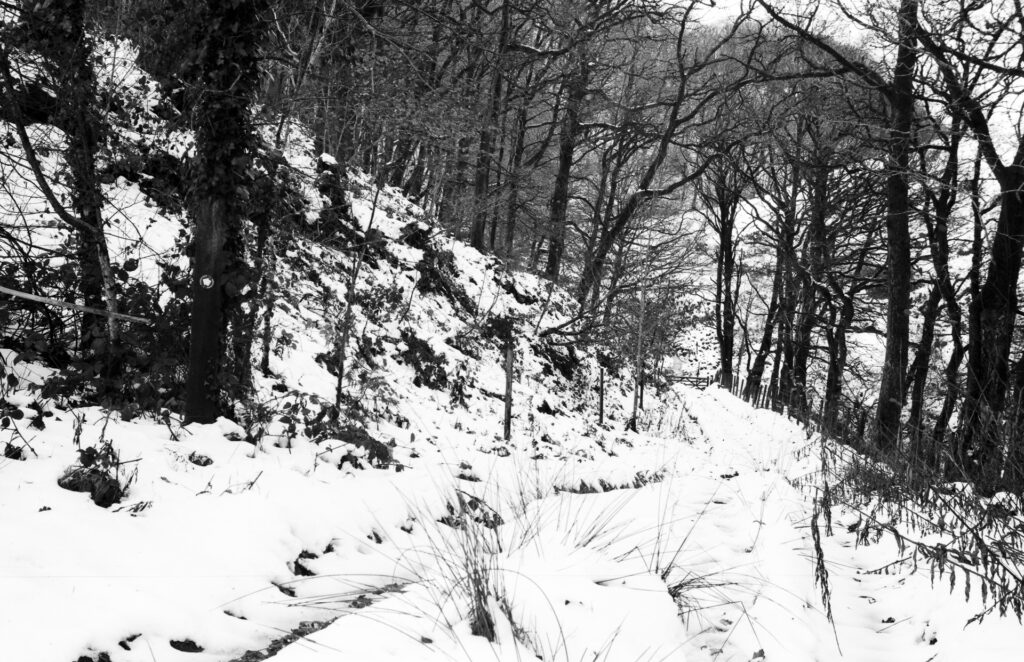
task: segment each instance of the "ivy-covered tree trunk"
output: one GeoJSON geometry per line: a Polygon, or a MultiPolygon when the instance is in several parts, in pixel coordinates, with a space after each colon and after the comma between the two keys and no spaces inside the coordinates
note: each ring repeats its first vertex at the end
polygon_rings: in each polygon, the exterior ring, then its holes
{"type": "Polygon", "coordinates": [[[194,164],[192,212],[195,225],[193,269],[193,302],[191,318],[189,371],[186,389],[185,419],[190,422],[210,423],[219,415],[231,385],[247,381],[237,372],[251,370],[249,365],[229,365],[229,322],[240,310],[239,294],[245,285],[246,271],[241,255],[241,226],[251,175],[251,160],[254,141],[250,105],[260,82],[258,63],[264,28],[261,18],[267,0],[207,0],[203,14],[205,40],[195,55],[200,93],[193,116],[196,128],[197,157],[194,164]]]}
{"type": "MultiPolygon", "coordinates": [[[[85,29],[85,2],[81,0],[65,0],[59,3],[37,3],[22,10],[17,37],[22,48],[45,57],[43,65],[54,84],[55,100],[51,121],[66,133],[68,146],[64,156],[70,177],[68,188],[71,195],[70,210],[62,208],[58,200],[49,200],[55,212],[67,221],[74,221],[76,253],[80,269],[79,292],[86,306],[105,309],[110,315],[105,317],[84,313],[81,328],[81,348],[84,353],[105,353],[104,370],[112,369],[110,357],[122,334],[118,317],[117,290],[104,233],[103,206],[104,200],[96,168],[96,160],[103,134],[96,96],[96,79],[92,62],[93,43],[85,29]]],[[[20,108],[14,111],[16,123],[24,124],[20,108]]],[[[10,76],[9,63],[4,55],[5,76],[10,76]]],[[[40,180],[39,186],[49,188],[49,183],[40,180]]]]}
{"type": "MultiPolygon", "coordinates": [[[[71,130],[69,150],[66,157],[72,177],[72,191],[75,213],[95,230],[79,232],[79,256],[82,272],[82,290],[87,304],[105,308],[110,313],[118,313],[117,289],[104,232],[103,206],[104,200],[96,169],[96,158],[99,148],[99,118],[96,113],[95,80],[88,54],[83,47],[74,57],[75,73],[69,77],[68,96],[63,104],[71,130]]],[[[92,332],[105,341],[106,369],[114,369],[110,357],[114,355],[114,348],[120,341],[121,332],[119,319],[110,315],[104,320],[93,319],[94,328],[105,330],[92,332]]],[[[85,40],[83,19],[80,37],[85,40]]]]}

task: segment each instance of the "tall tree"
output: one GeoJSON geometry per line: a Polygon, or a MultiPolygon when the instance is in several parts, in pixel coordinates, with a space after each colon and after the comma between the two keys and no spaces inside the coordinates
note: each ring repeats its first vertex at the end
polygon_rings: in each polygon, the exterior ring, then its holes
{"type": "MultiPolygon", "coordinates": [[[[973,45],[964,37],[962,27],[946,45],[942,35],[922,34],[921,42],[925,50],[936,63],[947,89],[950,111],[969,128],[978,142],[978,152],[998,183],[1000,212],[991,244],[987,272],[970,306],[967,390],[961,418],[962,428],[958,446],[954,451],[956,468],[986,491],[996,490],[1000,483],[1006,444],[1021,445],[1018,439],[1004,439],[1002,430],[1011,384],[1010,355],[1018,309],[1017,296],[1024,240],[1024,140],[1019,140],[1010,162],[1005,161],[996,145],[990,125],[990,115],[1004,92],[995,96],[980,83],[979,72],[997,75],[1000,89],[1024,77],[1024,70],[1003,67],[993,53],[1002,51],[1006,32],[1011,31],[1019,38],[1024,32],[1024,18],[1018,8],[996,22],[985,22],[973,45]]],[[[965,9],[965,15],[979,11],[980,7],[965,9]]]]}
{"type": "Polygon", "coordinates": [[[741,151],[739,145],[731,144],[716,150],[719,156],[708,169],[697,186],[698,196],[707,210],[706,215],[708,223],[717,235],[715,293],[715,327],[719,348],[719,361],[722,384],[730,388],[733,381],[733,362],[736,321],[736,300],[733,294],[733,282],[736,269],[736,252],[738,240],[735,226],[745,183],[741,172],[737,165],[739,160],[732,151],[741,151]]]}
{"type": "Polygon", "coordinates": [[[863,79],[866,84],[884,94],[889,107],[888,146],[887,168],[889,173],[886,189],[887,288],[888,294],[886,340],[886,349],[881,373],[875,424],[875,448],[888,454],[896,449],[899,437],[905,378],[909,352],[911,261],[909,180],[908,171],[913,150],[915,71],[918,54],[917,42],[920,32],[917,0],[900,0],[897,12],[896,58],[891,80],[886,80],[874,69],[847,56],[841,48],[815,33],[810,27],[787,17],[768,0],[757,0],[771,17],[834,59],[841,69],[851,72],[863,79]]]}
{"type": "Polygon", "coordinates": [[[247,187],[252,178],[253,134],[251,105],[260,83],[259,63],[265,28],[262,17],[268,0],[206,0],[196,19],[203,21],[205,38],[196,53],[198,97],[193,114],[196,133],[196,156],[193,168],[192,214],[194,221],[193,298],[191,317],[189,372],[186,388],[185,419],[199,423],[212,423],[222,411],[226,390],[239,380],[238,371],[250,371],[249,365],[230,365],[229,320],[238,312],[238,296],[245,285],[245,271],[242,259],[241,228],[246,209],[247,187]]]}
{"type": "Polygon", "coordinates": [[[4,91],[25,153],[37,181],[49,204],[62,221],[75,230],[78,260],[81,271],[79,290],[86,305],[107,310],[105,318],[87,313],[83,315],[81,340],[83,352],[92,353],[99,348],[106,370],[117,368],[110,362],[121,336],[117,290],[104,231],[103,195],[97,170],[97,157],[102,141],[103,122],[99,108],[93,62],[93,42],[86,29],[86,1],[70,0],[61,3],[35,3],[28,6],[19,14],[19,29],[12,35],[14,43],[43,57],[42,66],[54,86],[55,96],[52,115],[46,119],[65,131],[68,138],[65,158],[70,176],[67,186],[71,199],[70,210],[58,198],[40,164],[26,130],[25,108],[21,105],[23,95],[18,94],[7,47],[0,55],[4,91]]]}
{"type": "Polygon", "coordinates": [[[895,67],[889,94],[891,107],[890,143],[888,169],[886,223],[888,254],[887,284],[888,301],[885,356],[879,389],[875,444],[880,450],[888,452],[895,450],[898,442],[909,348],[911,276],[910,241],[910,211],[908,173],[913,148],[915,68],[917,58],[918,0],[901,0],[898,13],[899,26],[895,67]]]}

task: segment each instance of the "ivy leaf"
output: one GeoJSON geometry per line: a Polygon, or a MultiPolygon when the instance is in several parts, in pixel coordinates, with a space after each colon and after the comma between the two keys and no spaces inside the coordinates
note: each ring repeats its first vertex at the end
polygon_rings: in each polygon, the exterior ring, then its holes
{"type": "Polygon", "coordinates": [[[79,450],[79,460],[81,465],[87,468],[92,466],[96,462],[98,455],[97,451],[93,446],[79,450]]]}
{"type": "Polygon", "coordinates": [[[62,284],[69,286],[76,283],[78,279],[74,266],[69,263],[64,263],[59,270],[59,277],[62,284]]]}

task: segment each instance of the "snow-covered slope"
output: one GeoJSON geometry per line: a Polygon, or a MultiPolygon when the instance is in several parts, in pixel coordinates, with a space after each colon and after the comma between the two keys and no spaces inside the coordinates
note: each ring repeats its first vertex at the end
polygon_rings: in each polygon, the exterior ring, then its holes
{"type": "MultiPolygon", "coordinates": [[[[465,588],[443,551],[471,526],[496,524],[491,509],[527,508],[537,499],[563,491],[601,492],[659,481],[670,452],[648,435],[622,432],[632,400],[627,371],[605,375],[605,424],[598,425],[599,366],[593,353],[541,333],[573,314],[568,296],[531,275],[506,272],[501,264],[438,232],[418,208],[393,190],[377,190],[363,176],[342,174],[328,155],[316,155],[300,127],[293,127],[284,152],[301,221],[276,235],[272,297],[248,305],[271,307],[269,371],[258,374],[255,395],[235,408],[236,423],[182,427],[174,412],[109,411],[42,396],[45,383],[61,374],[22,353],[1,349],[0,504],[0,631],[0,659],[227,660],[264,647],[304,621],[323,621],[364,606],[376,595],[412,583],[455,594],[465,588]],[[500,327],[511,322],[515,342],[512,437],[501,436],[505,378],[500,327]],[[344,421],[325,426],[321,413],[337,398],[339,339],[345,335],[344,421]]],[[[122,43],[100,46],[110,93],[120,95],[131,117],[113,117],[118,175],[105,184],[112,256],[116,264],[135,263],[125,281],[161,289],[165,276],[186,267],[183,192],[169,177],[191,148],[189,134],[172,130],[157,112],[159,97],[122,43]],[[170,167],[158,183],[143,152],[170,167]]],[[[11,203],[5,225],[29,237],[41,255],[67,239],[12,146],[4,169],[11,203]]],[[[638,426],[685,429],[651,390],[638,426]]],[[[52,141],[45,171],[59,182],[61,134],[55,127],[34,126],[34,138],[52,141]]],[[[453,625],[465,621],[466,598],[435,596],[453,625]]],[[[672,600],[661,593],[667,620],[675,622],[672,600]]],[[[162,290],[159,307],[175,295],[162,290]]]]}

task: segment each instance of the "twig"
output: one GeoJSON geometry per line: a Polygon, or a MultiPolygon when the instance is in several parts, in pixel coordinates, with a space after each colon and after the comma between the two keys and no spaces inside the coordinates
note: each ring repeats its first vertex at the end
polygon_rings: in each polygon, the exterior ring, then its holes
{"type": "Polygon", "coordinates": [[[257,475],[248,485],[245,489],[248,490],[253,488],[255,484],[262,475],[263,471],[261,470],[257,475]]]}

